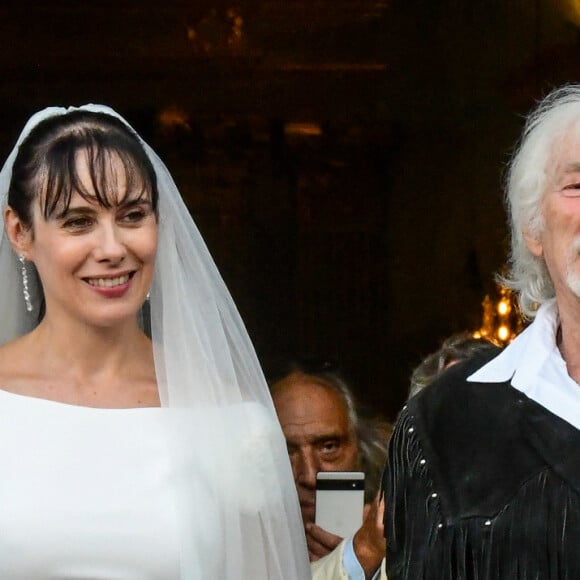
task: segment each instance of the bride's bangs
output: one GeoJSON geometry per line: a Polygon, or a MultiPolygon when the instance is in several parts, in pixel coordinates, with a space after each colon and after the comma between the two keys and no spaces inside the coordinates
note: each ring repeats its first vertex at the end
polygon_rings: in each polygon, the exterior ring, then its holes
{"type": "Polygon", "coordinates": [[[55,147],[47,157],[44,174],[41,185],[43,213],[46,220],[54,215],[62,216],[67,212],[74,194],[78,193],[83,199],[92,204],[96,204],[107,209],[123,204],[127,200],[136,200],[147,199],[155,211],[156,207],[156,184],[152,182],[148,172],[130,152],[124,149],[110,146],[106,147],[94,144],[80,148],[55,147]],[[88,179],[85,171],[81,178],[81,155],[86,166],[82,170],[88,171],[88,179]]]}

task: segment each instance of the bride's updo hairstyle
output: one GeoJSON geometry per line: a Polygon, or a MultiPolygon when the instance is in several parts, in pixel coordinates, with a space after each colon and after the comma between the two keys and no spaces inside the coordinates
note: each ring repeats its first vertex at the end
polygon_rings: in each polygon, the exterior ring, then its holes
{"type": "Polygon", "coordinates": [[[84,110],[78,110],[66,114],[49,117],[36,125],[20,146],[14,163],[7,202],[18,215],[26,227],[32,227],[32,204],[39,195],[44,219],[65,214],[71,202],[72,194],[76,192],[86,200],[108,208],[118,204],[117,195],[121,193],[121,203],[127,195],[138,193],[139,198],[150,198],[153,211],[157,214],[158,196],[157,181],[154,169],[137,135],[118,118],[104,113],[84,110]],[[77,161],[79,153],[86,156],[91,183],[90,191],[84,186],[79,176],[77,161]],[[125,191],[120,192],[112,163],[117,160],[121,162],[125,173],[125,191]]]}

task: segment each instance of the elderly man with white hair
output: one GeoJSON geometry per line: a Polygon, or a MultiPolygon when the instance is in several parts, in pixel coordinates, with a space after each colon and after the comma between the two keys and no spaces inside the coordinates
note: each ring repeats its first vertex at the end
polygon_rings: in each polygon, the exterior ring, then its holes
{"type": "Polygon", "coordinates": [[[390,580],[449,579],[507,580],[534,579],[550,580],[580,578],[580,85],[559,88],[547,96],[530,115],[509,169],[506,195],[511,228],[510,272],[505,282],[518,293],[523,314],[534,321],[506,349],[456,364],[410,401],[400,415],[391,445],[383,482],[386,496],[385,534],[387,539],[387,572],[390,580]]]}

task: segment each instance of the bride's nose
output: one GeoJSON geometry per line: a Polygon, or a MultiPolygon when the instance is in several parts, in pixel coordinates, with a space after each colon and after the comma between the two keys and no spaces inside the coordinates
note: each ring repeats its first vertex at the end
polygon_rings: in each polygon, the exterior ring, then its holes
{"type": "Polygon", "coordinates": [[[94,256],[97,261],[102,261],[119,262],[123,260],[127,253],[127,249],[125,244],[123,230],[114,223],[104,223],[99,226],[98,235],[96,241],[94,251],[94,256]]]}

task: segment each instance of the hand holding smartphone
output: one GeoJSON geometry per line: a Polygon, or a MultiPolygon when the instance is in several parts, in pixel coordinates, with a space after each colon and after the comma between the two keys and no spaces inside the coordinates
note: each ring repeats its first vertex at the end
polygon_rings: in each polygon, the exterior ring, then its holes
{"type": "Polygon", "coordinates": [[[364,472],[333,472],[329,471],[317,473],[315,523],[322,528],[343,538],[353,535],[362,525],[364,504],[364,472]]]}

